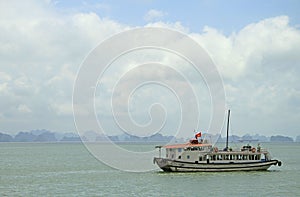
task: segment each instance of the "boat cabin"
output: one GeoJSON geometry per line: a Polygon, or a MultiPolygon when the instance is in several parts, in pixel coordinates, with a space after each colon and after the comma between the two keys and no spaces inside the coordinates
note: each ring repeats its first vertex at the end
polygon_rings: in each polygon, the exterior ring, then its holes
{"type": "Polygon", "coordinates": [[[164,146],[166,154],[166,159],[182,161],[199,163],[203,162],[212,163],[222,163],[226,162],[230,163],[232,162],[236,163],[248,161],[267,161],[271,159],[270,154],[266,151],[262,151],[259,146],[257,149],[248,145],[243,147],[239,150],[235,151],[231,149],[219,151],[217,147],[213,147],[212,145],[207,143],[207,141],[202,141],[198,142],[198,140],[193,139],[188,143],[184,144],[180,144],[168,145],[164,146]]]}

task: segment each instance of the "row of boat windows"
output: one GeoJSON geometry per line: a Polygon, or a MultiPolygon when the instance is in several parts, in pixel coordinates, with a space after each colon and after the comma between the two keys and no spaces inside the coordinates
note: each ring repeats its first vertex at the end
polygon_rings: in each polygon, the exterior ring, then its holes
{"type": "MultiPolygon", "coordinates": [[[[210,147],[188,147],[183,149],[186,151],[198,151],[209,150],[212,148],[210,147]]],[[[182,152],[183,148],[178,148],[178,150],[177,148],[178,152],[182,152]]],[[[170,147],[169,151],[174,151],[177,149],[171,149],[170,147]]]]}
{"type": "Polygon", "coordinates": [[[201,151],[211,149],[208,147],[188,147],[184,149],[186,150],[184,151],[201,151]]]}
{"type": "MultiPolygon", "coordinates": [[[[261,155],[211,155],[213,156],[209,156],[209,160],[215,161],[220,160],[259,160],[261,159],[261,155]]],[[[203,161],[206,160],[206,155],[205,157],[203,156],[199,156],[199,161],[203,161]]],[[[186,158],[189,159],[190,159],[190,155],[187,155],[186,158]]],[[[177,159],[181,159],[181,155],[177,157],[179,158],[177,159]]],[[[175,155],[172,155],[172,159],[174,156],[175,155]]]]}
{"type": "MultiPolygon", "coordinates": [[[[213,155],[209,156],[209,159],[212,160],[259,160],[261,159],[261,155],[259,154],[255,155],[213,155]]],[[[200,161],[201,157],[201,155],[199,158],[200,161]]]]}

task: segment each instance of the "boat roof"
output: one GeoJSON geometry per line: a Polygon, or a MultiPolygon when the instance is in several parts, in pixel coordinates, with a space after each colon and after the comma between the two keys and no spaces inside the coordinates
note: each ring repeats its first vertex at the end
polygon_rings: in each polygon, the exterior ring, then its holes
{"type": "Polygon", "coordinates": [[[174,148],[180,148],[195,147],[203,147],[212,146],[211,144],[203,143],[193,144],[195,143],[187,143],[183,144],[174,144],[162,146],[167,149],[174,148]]]}

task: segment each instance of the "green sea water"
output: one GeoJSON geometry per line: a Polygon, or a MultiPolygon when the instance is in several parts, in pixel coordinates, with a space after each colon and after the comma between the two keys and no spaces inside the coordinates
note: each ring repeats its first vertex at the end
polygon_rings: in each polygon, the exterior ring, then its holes
{"type": "MultiPolygon", "coordinates": [[[[272,154],[275,158],[280,159],[283,163],[282,167],[272,166],[268,171],[250,172],[197,173],[166,173],[162,172],[158,169],[150,172],[136,173],[125,172],[111,168],[98,161],[87,150],[83,144],[79,143],[0,143],[0,196],[286,196],[300,196],[300,143],[278,143],[280,144],[266,143],[263,144],[272,154]]],[[[124,144],[120,146],[130,149],[149,150],[153,148],[154,144],[124,144]]],[[[152,161],[151,157],[148,161],[152,161]]]]}

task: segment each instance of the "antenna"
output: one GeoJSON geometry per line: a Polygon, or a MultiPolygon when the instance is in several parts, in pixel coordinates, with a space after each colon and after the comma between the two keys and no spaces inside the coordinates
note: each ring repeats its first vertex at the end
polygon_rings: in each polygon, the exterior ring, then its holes
{"type": "Polygon", "coordinates": [[[228,137],[229,127],[230,113],[230,108],[228,111],[228,116],[227,127],[227,131],[226,144],[226,150],[228,150],[228,137]]]}

